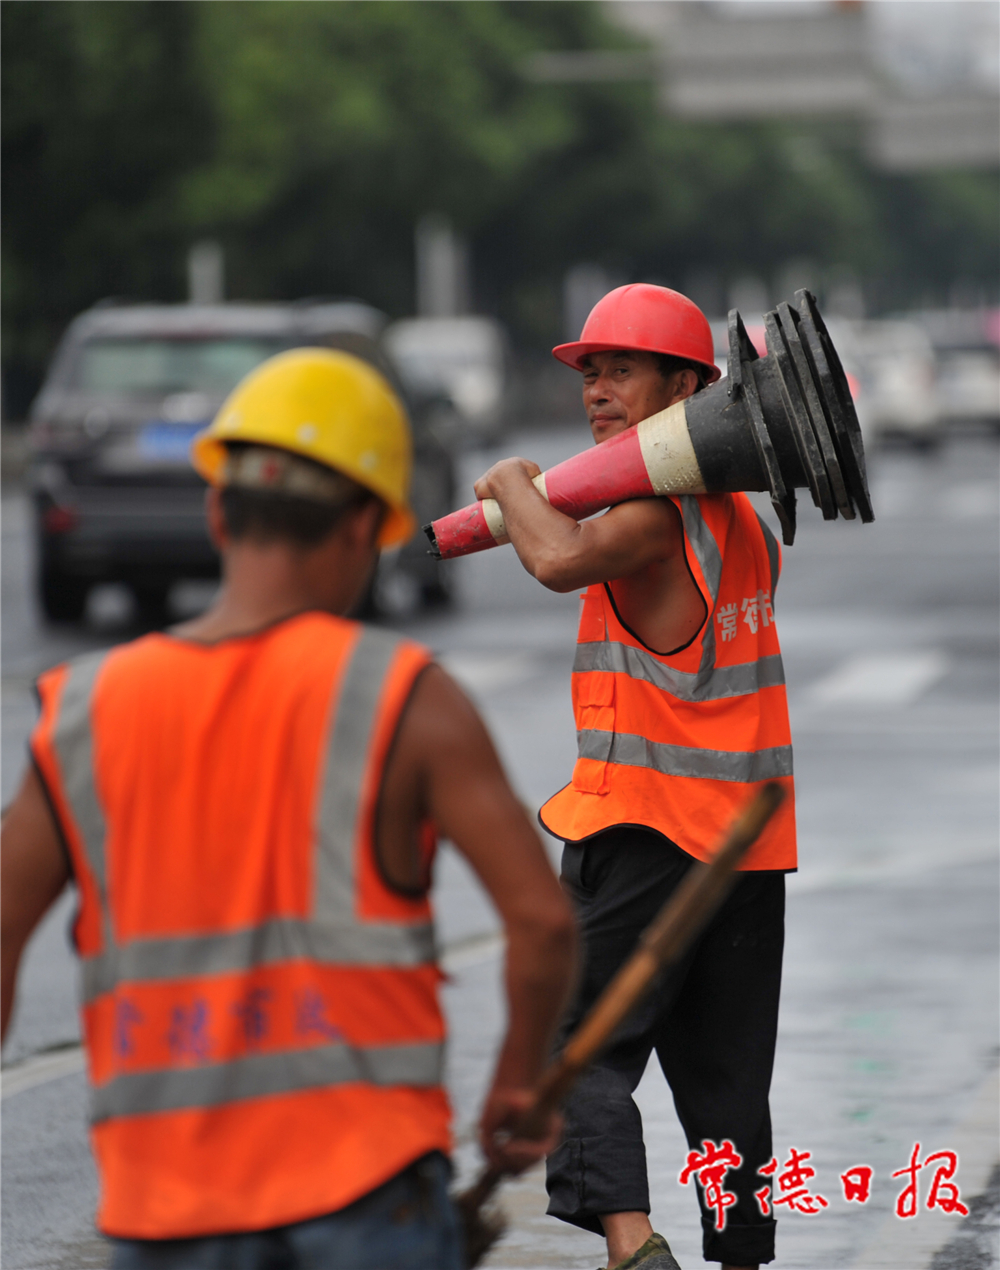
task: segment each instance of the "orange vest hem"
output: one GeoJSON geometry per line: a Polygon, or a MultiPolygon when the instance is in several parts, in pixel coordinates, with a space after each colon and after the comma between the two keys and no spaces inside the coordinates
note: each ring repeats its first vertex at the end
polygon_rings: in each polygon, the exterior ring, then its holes
{"type": "MultiPolygon", "coordinates": [[[[621,821],[605,824],[577,838],[566,837],[547,824],[539,811],[537,819],[542,829],[552,837],[568,846],[582,846],[604,832],[616,829],[639,829],[656,834],[692,858],[705,862],[712,857],[710,853],[700,856],[684,847],[658,828],[640,822],[621,821]]],[[[736,871],[772,872],[786,874],[798,873],[798,865],[768,867],[767,865],[749,864],[745,860],[737,866],[736,871]]],[[[571,788],[569,783],[549,799],[547,805],[556,802],[563,790],[571,788]]]]}

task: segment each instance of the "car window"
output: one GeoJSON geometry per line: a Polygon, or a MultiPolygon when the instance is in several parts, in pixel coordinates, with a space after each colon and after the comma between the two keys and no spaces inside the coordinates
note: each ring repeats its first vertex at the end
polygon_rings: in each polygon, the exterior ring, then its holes
{"type": "Polygon", "coordinates": [[[265,359],[287,347],[287,341],[253,337],[228,337],[212,339],[173,338],[143,338],[93,339],[81,347],[73,375],[73,387],[87,392],[156,395],[184,391],[194,391],[220,395],[228,393],[244,375],[265,359]]]}

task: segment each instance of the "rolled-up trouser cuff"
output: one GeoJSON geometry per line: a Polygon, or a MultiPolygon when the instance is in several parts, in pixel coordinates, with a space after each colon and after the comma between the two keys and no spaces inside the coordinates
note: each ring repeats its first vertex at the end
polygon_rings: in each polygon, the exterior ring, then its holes
{"type": "Polygon", "coordinates": [[[703,1217],[703,1256],[706,1261],[716,1261],[738,1266],[746,1266],[769,1263],[774,1260],[776,1222],[772,1219],[742,1227],[728,1219],[723,1231],[716,1230],[713,1222],[703,1217]]]}
{"type": "Polygon", "coordinates": [[[628,1211],[650,1212],[650,1205],[645,1156],[640,1137],[638,1151],[635,1138],[606,1137],[566,1138],[547,1160],[547,1183],[549,1194],[548,1214],[600,1235],[605,1233],[597,1214],[628,1211]]]}

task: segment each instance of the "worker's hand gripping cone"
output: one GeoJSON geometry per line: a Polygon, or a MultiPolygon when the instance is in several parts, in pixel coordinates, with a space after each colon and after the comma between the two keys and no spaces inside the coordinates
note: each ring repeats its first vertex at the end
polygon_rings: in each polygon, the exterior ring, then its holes
{"type": "MultiPolygon", "coordinates": [[[[795,537],[795,489],[807,487],[825,519],[874,519],[868,491],[861,433],[845,374],[812,294],[797,291],[795,307],[783,303],[764,317],[768,355],[758,358],[736,310],[729,316],[729,376],[712,386],[536,477],[534,483],[553,506],[578,520],[620,502],[645,497],[731,491],[768,490],[789,545],[795,537]]],[[[424,527],[439,559],[465,555],[508,541],[498,504],[487,498],[424,527]]]]}

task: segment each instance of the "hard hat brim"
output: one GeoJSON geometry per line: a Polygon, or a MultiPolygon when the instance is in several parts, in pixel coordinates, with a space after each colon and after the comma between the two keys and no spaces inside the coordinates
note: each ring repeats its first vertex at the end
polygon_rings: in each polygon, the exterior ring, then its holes
{"type": "Polygon", "coordinates": [[[558,360],[578,371],[583,371],[583,361],[592,353],[622,350],[649,352],[659,355],[677,356],[703,367],[707,374],[706,383],[711,384],[721,378],[722,372],[714,363],[707,363],[699,359],[676,354],[665,353],[660,349],[648,347],[638,343],[626,344],[619,342],[595,342],[577,341],[556,346],[552,350],[552,355],[558,360]]]}

